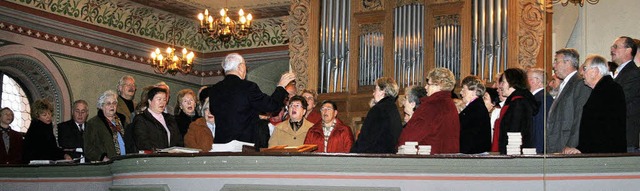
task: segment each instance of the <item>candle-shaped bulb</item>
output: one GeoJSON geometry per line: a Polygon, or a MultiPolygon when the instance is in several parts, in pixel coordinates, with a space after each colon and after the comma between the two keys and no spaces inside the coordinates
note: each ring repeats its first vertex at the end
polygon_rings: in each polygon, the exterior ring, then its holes
{"type": "Polygon", "coordinates": [[[244,16],[244,12],[243,9],[240,9],[238,12],[239,17],[240,16],[244,16]]]}
{"type": "Polygon", "coordinates": [[[155,60],[155,59],[157,55],[155,52],[152,52],[150,56],[151,56],[151,58],[155,60]]]}
{"type": "Polygon", "coordinates": [[[219,11],[221,12],[219,12],[221,17],[225,17],[226,13],[226,11],[224,8],[219,11]]]}
{"type": "Polygon", "coordinates": [[[205,17],[209,15],[209,13],[208,9],[205,9],[204,15],[205,17]]]}
{"type": "Polygon", "coordinates": [[[239,20],[241,24],[245,24],[246,22],[246,18],[243,16],[241,16],[239,20]]]}
{"type": "Polygon", "coordinates": [[[173,51],[174,50],[170,47],[169,46],[166,50],[167,55],[168,54],[171,54],[173,51]]]}
{"type": "Polygon", "coordinates": [[[156,48],[155,52],[158,56],[160,53],[160,49],[158,48],[156,48]]]}
{"type": "Polygon", "coordinates": [[[183,55],[187,54],[187,49],[185,48],[182,49],[182,53],[183,55]]]}

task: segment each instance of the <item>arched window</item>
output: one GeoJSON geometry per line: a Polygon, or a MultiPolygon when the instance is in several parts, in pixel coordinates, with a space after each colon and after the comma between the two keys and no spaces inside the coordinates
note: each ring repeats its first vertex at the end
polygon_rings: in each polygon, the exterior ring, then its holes
{"type": "Polygon", "coordinates": [[[8,107],[14,112],[14,120],[10,125],[12,129],[21,132],[26,132],[31,121],[30,108],[30,104],[28,99],[23,89],[14,79],[9,76],[2,74],[2,93],[0,94],[1,102],[1,108],[8,107]]]}

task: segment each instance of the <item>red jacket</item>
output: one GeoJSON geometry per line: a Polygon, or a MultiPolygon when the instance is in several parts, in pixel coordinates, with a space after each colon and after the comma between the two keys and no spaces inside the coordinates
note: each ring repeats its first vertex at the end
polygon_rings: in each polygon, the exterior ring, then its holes
{"type": "Polygon", "coordinates": [[[2,132],[0,132],[0,164],[20,164],[24,161],[22,161],[23,149],[23,137],[21,133],[13,130],[9,128],[9,138],[10,140],[9,147],[10,145],[8,153],[5,149],[4,138],[3,140],[2,132]]]}
{"type": "Polygon", "coordinates": [[[307,111],[310,112],[306,118],[309,121],[314,124],[321,123],[322,119],[322,117],[320,113],[320,112],[313,110],[315,111],[307,111]]]}
{"type": "MultiPolygon", "coordinates": [[[[349,153],[354,140],[351,128],[343,124],[338,120],[337,121],[329,137],[327,145],[327,153],[349,153]]],[[[322,127],[322,122],[314,124],[307,133],[306,138],[303,144],[314,144],[318,145],[318,149],[314,152],[324,152],[324,133],[322,127]]]]}
{"type": "Polygon", "coordinates": [[[440,91],[428,96],[423,97],[420,104],[411,118],[407,123],[402,132],[399,139],[398,145],[404,145],[406,141],[417,141],[421,145],[431,145],[431,154],[450,153],[459,153],[459,148],[460,124],[457,110],[454,104],[449,91],[440,91]]]}

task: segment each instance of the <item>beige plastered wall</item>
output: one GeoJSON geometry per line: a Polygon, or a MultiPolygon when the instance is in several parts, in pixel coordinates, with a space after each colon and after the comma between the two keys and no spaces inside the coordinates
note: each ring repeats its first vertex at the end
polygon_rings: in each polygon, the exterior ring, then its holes
{"type": "Polygon", "coordinates": [[[602,0],[597,4],[593,5],[585,3],[584,7],[576,6],[570,4],[565,7],[559,4],[553,6],[553,38],[554,51],[564,47],[577,49],[581,56],[581,63],[588,54],[598,54],[603,56],[608,59],[611,59],[610,53],[610,47],[615,39],[620,36],[629,36],[633,38],[640,38],[640,1],[636,0],[602,0]]]}

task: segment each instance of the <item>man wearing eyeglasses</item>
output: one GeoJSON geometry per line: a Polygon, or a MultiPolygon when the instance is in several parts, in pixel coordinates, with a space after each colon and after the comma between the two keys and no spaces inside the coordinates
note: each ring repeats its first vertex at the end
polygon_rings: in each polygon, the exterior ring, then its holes
{"type": "Polygon", "coordinates": [[[553,64],[553,69],[558,78],[564,81],[559,86],[559,92],[556,98],[553,102],[548,112],[548,116],[546,124],[546,142],[545,153],[561,153],[564,149],[571,148],[575,148],[578,144],[580,123],[583,107],[589,97],[591,90],[584,84],[583,79],[578,73],[579,61],[579,53],[574,49],[567,48],[557,50],[553,64]]]}
{"type": "Polygon", "coordinates": [[[588,56],[583,66],[584,74],[584,83],[592,89],[590,96],[583,109],[579,134],[579,143],[577,147],[564,149],[563,154],[596,153],[627,153],[625,135],[625,122],[626,118],[625,113],[626,109],[622,87],[613,81],[608,68],[606,59],[598,55],[588,56]]]}
{"type": "Polygon", "coordinates": [[[134,109],[135,104],[133,100],[135,95],[136,89],[135,79],[132,76],[126,75],[121,77],[116,88],[118,92],[118,100],[117,98],[118,103],[116,112],[124,115],[125,117],[124,121],[128,124],[130,124],[132,119],[132,114],[135,110],[134,109]]]}
{"type": "Polygon", "coordinates": [[[637,47],[632,38],[625,36],[621,36],[616,39],[611,47],[611,53],[612,61],[616,63],[618,67],[613,74],[614,81],[622,87],[624,91],[627,111],[626,114],[627,123],[626,127],[627,143],[627,148],[628,152],[640,152],[639,148],[640,124],[640,70],[636,65],[633,59],[637,52],[637,47]]]}
{"type": "Polygon", "coordinates": [[[294,96],[289,100],[288,111],[289,119],[280,123],[275,127],[274,131],[269,140],[269,147],[280,145],[295,146],[303,145],[308,131],[314,125],[304,118],[308,106],[306,100],[301,96],[294,96]]]}

